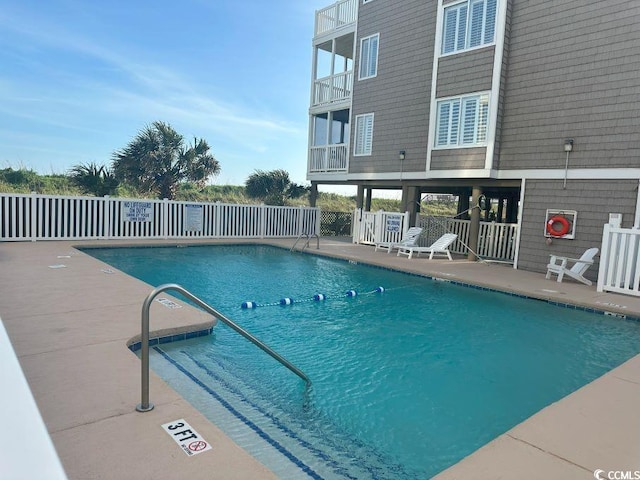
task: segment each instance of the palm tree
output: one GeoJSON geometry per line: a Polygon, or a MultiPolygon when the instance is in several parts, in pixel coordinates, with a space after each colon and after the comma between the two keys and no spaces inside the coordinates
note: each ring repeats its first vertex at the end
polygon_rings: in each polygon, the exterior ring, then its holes
{"type": "Polygon", "coordinates": [[[101,196],[109,195],[113,194],[118,186],[118,182],[109,169],[103,165],[98,165],[93,162],[83,164],[77,164],[71,168],[69,174],[73,182],[86,193],[101,196]]]}
{"type": "Polygon", "coordinates": [[[133,186],[144,193],[155,193],[161,198],[174,199],[178,184],[185,181],[190,181],[202,188],[210,176],[220,173],[220,164],[209,151],[210,147],[204,139],[193,138],[193,144],[185,144],[184,137],[176,132],[170,125],[160,121],[156,121],[142,130],[125,148],[114,153],[112,167],[116,178],[133,186]]]}
{"type": "Polygon", "coordinates": [[[292,183],[287,172],[281,169],[266,172],[261,170],[257,170],[249,176],[245,183],[245,189],[246,193],[249,197],[261,199],[267,204],[274,205],[285,205],[287,200],[301,197],[308,191],[308,187],[292,183]]]}

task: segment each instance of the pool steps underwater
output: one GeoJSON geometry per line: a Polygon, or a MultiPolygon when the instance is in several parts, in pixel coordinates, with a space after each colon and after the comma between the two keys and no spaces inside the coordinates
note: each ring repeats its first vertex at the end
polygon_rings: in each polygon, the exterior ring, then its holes
{"type": "MultiPolygon", "coordinates": [[[[310,431],[305,428],[305,414],[314,414],[309,409],[297,416],[292,415],[267,400],[232,373],[233,368],[222,359],[212,357],[212,366],[203,365],[176,344],[168,351],[159,345],[153,348],[151,360],[153,368],[161,370],[161,375],[192,404],[235,441],[274,472],[279,478],[297,480],[302,478],[336,480],[360,480],[386,478],[419,479],[374,449],[355,440],[329,423],[324,424],[327,431],[310,431]],[[353,451],[353,444],[357,445],[357,451],[353,451]]],[[[301,407],[304,411],[305,393],[301,390],[300,399],[301,407]]]]}

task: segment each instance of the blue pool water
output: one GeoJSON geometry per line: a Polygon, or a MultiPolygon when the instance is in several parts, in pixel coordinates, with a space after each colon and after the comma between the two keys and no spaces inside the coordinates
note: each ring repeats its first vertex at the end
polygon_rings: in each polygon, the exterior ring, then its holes
{"type": "MultiPolygon", "coordinates": [[[[161,345],[157,352],[159,360],[173,367],[160,373],[192,402],[219,423],[230,414],[229,433],[242,445],[245,437],[255,434],[312,478],[428,478],[456,462],[542,408],[568,394],[640,352],[640,323],[391,271],[263,246],[215,246],[211,247],[106,249],[86,250],[90,254],[150,284],[179,283],[281,353],[310,377],[314,387],[305,393],[303,381],[222,324],[208,337],[161,345]],[[273,303],[284,297],[294,298],[294,305],[240,309],[242,302],[273,303]],[[330,297],[324,302],[306,301],[317,292],[330,297]],[[352,289],[361,293],[355,298],[344,297],[344,292],[352,289]],[[365,294],[383,285],[386,292],[365,294]]],[[[292,473],[289,478],[304,478],[292,473]]]]}

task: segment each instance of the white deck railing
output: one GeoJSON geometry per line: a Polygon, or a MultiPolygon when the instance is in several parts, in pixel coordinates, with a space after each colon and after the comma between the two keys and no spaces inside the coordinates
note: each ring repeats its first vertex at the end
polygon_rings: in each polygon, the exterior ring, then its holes
{"type": "Polygon", "coordinates": [[[355,23],[357,16],[358,0],[341,0],[316,12],[315,23],[315,36],[323,34],[351,24],[355,23]]]}
{"type": "Polygon", "coordinates": [[[631,229],[614,227],[606,223],[603,230],[603,236],[601,250],[597,288],[599,292],[607,291],[636,296],[640,296],[640,229],[636,228],[631,229]]]}
{"type": "Polygon", "coordinates": [[[255,205],[241,205],[160,200],[58,196],[30,194],[10,194],[0,193],[0,241],[68,240],[91,239],[127,239],[138,238],[157,239],[180,238],[265,238],[296,237],[301,234],[320,234],[320,210],[316,208],[255,205]]]}
{"type": "Polygon", "coordinates": [[[347,170],[348,150],[348,144],[334,144],[332,145],[313,146],[310,148],[309,161],[309,173],[335,172],[344,172],[347,170]]]}
{"type": "Polygon", "coordinates": [[[352,94],[353,78],[353,71],[351,70],[315,80],[313,86],[313,95],[312,106],[323,105],[339,101],[349,100],[352,94]]]}

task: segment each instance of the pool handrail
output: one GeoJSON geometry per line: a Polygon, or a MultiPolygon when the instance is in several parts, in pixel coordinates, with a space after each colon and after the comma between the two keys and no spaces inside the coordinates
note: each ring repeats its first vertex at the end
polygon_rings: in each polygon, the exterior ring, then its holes
{"type": "Polygon", "coordinates": [[[307,387],[311,386],[311,381],[307,375],[290,362],[238,325],[178,284],[163,284],[150,292],[143,303],[141,319],[141,403],[136,406],[136,410],[140,412],[146,412],[151,410],[155,407],[149,400],[149,313],[151,304],[157,295],[168,290],[173,290],[178,292],[188,299],[213,316],[224,323],[245,338],[268,354],[303,380],[305,381],[307,387]]]}

